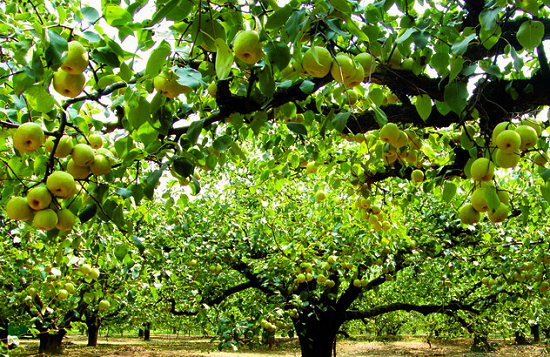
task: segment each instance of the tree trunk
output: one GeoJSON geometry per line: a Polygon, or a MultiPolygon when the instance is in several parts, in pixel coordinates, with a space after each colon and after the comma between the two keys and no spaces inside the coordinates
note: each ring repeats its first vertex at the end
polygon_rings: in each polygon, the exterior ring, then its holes
{"type": "Polygon", "coordinates": [[[305,314],[300,315],[299,319],[294,323],[299,340],[301,351],[301,357],[332,357],[333,349],[336,354],[334,343],[338,332],[343,322],[341,316],[335,313],[325,313],[318,315],[310,313],[309,317],[305,314]]]}
{"type": "Polygon", "coordinates": [[[8,344],[8,329],[9,321],[4,319],[0,319],[0,346],[4,345],[7,346],[8,344]]]}
{"type": "Polygon", "coordinates": [[[97,314],[95,313],[90,313],[92,314],[86,317],[86,322],[88,334],[88,341],[87,346],[90,347],[97,347],[98,341],[99,331],[101,324],[101,320],[97,314]]]}
{"type": "Polygon", "coordinates": [[[540,341],[540,327],[538,324],[534,324],[530,326],[531,332],[532,335],[534,340],[532,341],[535,343],[539,343],[540,341]]]}
{"type": "Polygon", "coordinates": [[[526,338],[523,332],[521,331],[516,331],[515,334],[515,343],[518,345],[528,345],[529,343],[526,338]]]}
{"type": "Polygon", "coordinates": [[[39,342],[40,340],[39,349],[38,353],[51,354],[62,354],[62,341],[66,333],[66,329],[61,329],[54,333],[49,333],[47,329],[41,329],[40,332],[39,342]]]}
{"type": "Polygon", "coordinates": [[[138,338],[143,338],[144,334],[144,330],[140,328],[138,331],[138,338]]]}
{"type": "Polygon", "coordinates": [[[144,336],[144,341],[150,341],[150,330],[151,324],[152,323],[148,322],[144,324],[144,333],[143,338],[144,336]]]}
{"type": "Polygon", "coordinates": [[[490,346],[487,335],[478,334],[474,334],[474,340],[470,350],[472,351],[470,352],[490,352],[494,351],[494,348],[490,346]]]}

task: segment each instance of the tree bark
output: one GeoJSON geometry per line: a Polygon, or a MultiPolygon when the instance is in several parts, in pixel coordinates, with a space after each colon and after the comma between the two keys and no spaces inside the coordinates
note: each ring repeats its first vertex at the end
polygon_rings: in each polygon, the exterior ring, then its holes
{"type": "Polygon", "coordinates": [[[305,314],[300,315],[299,319],[294,323],[299,340],[302,357],[332,357],[333,350],[336,336],[343,322],[342,317],[335,313],[326,312],[321,314],[310,314],[309,317],[305,314]]]}
{"type": "Polygon", "coordinates": [[[38,353],[51,354],[62,354],[62,340],[66,334],[66,330],[64,329],[57,330],[55,333],[49,333],[47,329],[41,329],[40,332],[39,342],[40,340],[39,349],[38,353]]]}
{"type": "Polygon", "coordinates": [[[515,343],[518,345],[528,345],[529,343],[526,338],[523,332],[521,331],[515,331],[515,343]]]}
{"type": "Polygon", "coordinates": [[[530,326],[531,333],[533,337],[533,342],[535,343],[539,343],[540,341],[540,325],[538,324],[534,324],[530,326]]]}
{"type": "Polygon", "coordinates": [[[8,345],[8,329],[9,321],[6,319],[0,319],[0,346],[3,345],[8,345]]]}
{"type": "Polygon", "coordinates": [[[144,324],[144,336],[143,334],[144,341],[150,341],[150,332],[151,324],[152,323],[148,322],[144,324]]]}
{"type": "Polygon", "coordinates": [[[99,331],[101,324],[101,320],[97,314],[95,313],[91,313],[91,315],[86,316],[86,322],[88,334],[88,341],[87,346],[90,347],[97,347],[98,341],[99,331]]]}
{"type": "Polygon", "coordinates": [[[494,351],[494,348],[490,346],[487,335],[479,334],[474,334],[474,340],[470,350],[472,351],[470,352],[490,352],[494,351]]]}

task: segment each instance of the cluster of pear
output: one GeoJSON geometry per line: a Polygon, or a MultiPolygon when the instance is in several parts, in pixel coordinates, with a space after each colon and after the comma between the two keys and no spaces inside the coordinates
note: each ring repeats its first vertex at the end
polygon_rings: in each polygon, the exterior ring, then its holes
{"type": "Polygon", "coordinates": [[[45,185],[41,184],[30,189],[25,197],[20,196],[12,197],[8,202],[6,208],[7,215],[11,219],[29,222],[32,220],[32,224],[38,229],[46,231],[56,228],[60,230],[67,230],[72,228],[75,222],[75,216],[68,208],[62,208],[57,200],[64,199],[69,199],[73,197],[77,190],[74,178],[68,173],[61,171],[55,171],[49,176],[45,185]]]}
{"type": "Polygon", "coordinates": [[[179,77],[170,68],[165,68],[153,80],[153,85],[155,89],[159,92],[165,97],[170,98],[174,98],[182,94],[186,94],[190,92],[192,88],[180,84],[177,81],[179,77]]]}
{"type": "Polygon", "coordinates": [[[219,263],[215,264],[210,265],[209,270],[212,274],[216,274],[216,275],[221,273],[223,269],[222,265],[219,263]]]}
{"type": "Polygon", "coordinates": [[[295,282],[299,284],[309,282],[315,279],[318,284],[321,284],[329,288],[333,288],[335,286],[335,282],[324,274],[323,271],[330,271],[335,264],[337,260],[336,256],[331,255],[325,261],[321,262],[319,268],[322,272],[315,274],[313,270],[313,264],[308,262],[302,262],[298,268],[296,277],[295,282]]]}
{"type": "Polygon", "coordinates": [[[304,72],[316,78],[322,78],[326,76],[330,73],[334,80],[342,84],[347,88],[350,88],[358,85],[362,82],[368,80],[376,68],[376,59],[370,54],[365,52],[358,54],[353,57],[345,53],[339,53],[333,58],[327,48],[319,46],[312,46],[304,53],[301,65],[304,72]]]}
{"type": "Polygon", "coordinates": [[[372,227],[375,232],[382,230],[384,231],[388,231],[392,228],[391,224],[386,218],[380,207],[377,205],[373,205],[370,199],[360,196],[355,203],[355,207],[359,209],[361,213],[361,218],[369,223],[372,227]]]}
{"type": "Polygon", "coordinates": [[[80,264],[79,270],[84,276],[90,279],[94,280],[100,277],[100,270],[97,268],[90,265],[86,263],[85,263],[81,265],[80,264]]]}
{"type": "MultiPolygon", "coordinates": [[[[507,191],[494,188],[492,183],[495,167],[506,168],[513,168],[518,164],[522,154],[535,147],[542,132],[542,128],[537,122],[530,120],[524,120],[518,126],[510,122],[499,123],[494,129],[492,135],[491,158],[482,157],[475,160],[470,167],[471,178],[476,182],[475,188],[468,203],[461,207],[459,211],[459,217],[464,224],[474,224],[481,221],[483,213],[487,212],[488,218],[495,223],[499,223],[503,221],[509,216],[510,210],[509,206],[510,198],[507,191]],[[493,192],[496,192],[496,197],[500,202],[496,208],[491,209],[489,201],[493,192]]],[[[547,164],[546,156],[537,152],[534,161],[540,165],[547,164]]]]}
{"type": "MultiPolygon", "coordinates": [[[[91,134],[88,139],[90,145],[83,143],[75,144],[71,136],[65,135],[60,138],[56,147],[54,156],[58,158],[70,157],[67,163],[66,171],[55,171],[47,177],[46,184],[37,185],[29,190],[26,197],[14,197],[7,203],[6,210],[9,218],[29,222],[32,218],[32,223],[36,228],[46,231],[56,228],[60,230],[67,230],[73,227],[75,220],[74,214],[68,208],[61,208],[60,200],[66,200],[72,198],[77,191],[75,179],[84,179],[91,173],[97,176],[104,175],[110,172],[112,167],[112,152],[102,147],[103,139],[101,135],[91,134]]],[[[13,145],[15,149],[27,153],[35,153],[43,144],[47,152],[53,152],[56,138],[52,136],[45,142],[45,134],[40,125],[32,122],[27,122],[19,126],[13,134],[13,145]]]]}
{"type": "Polygon", "coordinates": [[[281,319],[279,319],[271,316],[267,318],[269,319],[264,319],[260,322],[260,326],[264,329],[269,332],[275,332],[279,329],[280,330],[284,330],[289,329],[293,326],[291,326],[287,324],[281,319]]]}
{"type": "Polygon", "coordinates": [[[83,72],[87,69],[89,58],[86,48],[77,41],[70,41],[68,44],[68,50],[66,58],[60,68],[54,73],[52,82],[54,90],[63,96],[73,98],[79,95],[83,90],[86,82],[86,78],[83,72]]]}
{"type": "MultiPolygon", "coordinates": [[[[389,165],[399,159],[401,159],[412,164],[417,164],[418,160],[418,151],[422,148],[422,143],[420,139],[412,129],[402,130],[394,123],[386,123],[379,131],[379,140],[388,144],[384,149],[384,162],[389,165]]],[[[422,181],[424,178],[424,173],[418,169],[412,177],[413,181],[418,182],[422,181]]]]}

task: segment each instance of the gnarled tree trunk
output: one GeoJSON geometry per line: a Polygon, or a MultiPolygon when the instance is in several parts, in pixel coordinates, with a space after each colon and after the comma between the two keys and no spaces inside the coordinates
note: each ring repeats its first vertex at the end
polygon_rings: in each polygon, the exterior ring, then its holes
{"type": "Polygon", "coordinates": [[[487,335],[478,334],[474,334],[474,340],[470,350],[472,351],[470,352],[489,352],[494,351],[494,348],[490,346],[487,335]]]}
{"type": "Polygon", "coordinates": [[[144,341],[150,341],[150,332],[151,324],[152,323],[148,322],[144,324],[144,333],[143,335],[144,341]]]}
{"type": "Polygon", "coordinates": [[[40,341],[39,348],[39,353],[50,354],[62,354],[62,341],[66,333],[66,329],[60,329],[54,332],[56,333],[51,333],[46,329],[39,329],[40,333],[39,340],[40,341]]]}
{"type": "Polygon", "coordinates": [[[3,345],[8,345],[8,329],[9,321],[6,319],[0,319],[0,346],[3,345]]]}
{"type": "Polygon", "coordinates": [[[92,314],[86,316],[86,321],[88,336],[88,341],[87,346],[92,347],[97,347],[98,341],[99,331],[101,324],[101,320],[97,313],[90,313],[92,314]]]}
{"type": "Polygon", "coordinates": [[[320,314],[317,310],[317,314],[309,314],[309,317],[305,314],[300,315],[299,319],[294,323],[299,339],[302,357],[332,357],[333,349],[336,336],[343,322],[341,314],[325,312],[320,314]]]}

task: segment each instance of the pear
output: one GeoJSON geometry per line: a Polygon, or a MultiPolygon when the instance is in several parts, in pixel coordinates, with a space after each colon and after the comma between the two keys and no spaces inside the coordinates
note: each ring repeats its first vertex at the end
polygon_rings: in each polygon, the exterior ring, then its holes
{"type": "Polygon", "coordinates": [[[356,68],[356,71],[354,76],[344,81],[344,84],[346,88],[351,88],[357,86],[361,84],[365,77],[364,72],[364,70],[362,66],[358,65],[356,68]]]}
{"type": "Polygon", "coordinates": [[[47,182],[47,187],[50,192],[55,196],[63,199],[67,199],[73,196],[76,192],[76,186],[74,178],[71,174],[63,171],[55,171],[48,177],[47,182]]]}
{"type": "Polygon", "coordinates": [[[84,46],[77,41],[70,41],[68,44],[68,50],[67,55],[62,65],[61,64],[61,69],[68,73],[75,75],[76,74],[80,74],[85,71],[85,70],[88,65],[89,59],[88,54],[84,46]]]}
{"type": "Polygon", "coordinates": [[[488,216],[491,221],[495,223],[499,223],[505,220],[508,216],[510,212],[509,207],[505,204],[501,202],[499,206],[496,210],[493,210],[489,211],[488,216]]]}
{"type": "Polygon", "coordinates": [[[485,158],[477,158],[472,164],[470,170],[472,179],[476,181],[489,181],[493,178],[494,174],[494,165],[489,159],[485,158]]]}
{"type": "Polygon", "coordinates": [[[471,205],[473,206],[476,211],[481,212],[485,212],[489,211],[489,207],[487,197],[487,192],[485,187],[480,187],[474,191],[470,200],[471,205]]]}
{"type": "Polygon", "coordinates": [[[99,311],[103,311],[108,309],[110,308],[110,304],[109,301],[105,300],[100,300],[98,304],[98,309],[99,311]]]}
{"type": "Polygon", "coordinates": [[[46,186],[38,186],[31,188],[27,194],[27,200],[28,204],[32,209],[37,210],[41,210],[45,209],[49,206],[52,201],[52,196],[46,186]]]}
{"type": "Polygon", "coordinates": [[[507,154],[511,154],[516,152],[520,148],[522,141],[520,134],[514,130],[506,129],[501,132],[496,138],[495,143],[501,152],[507,154]]]}
{"type": "Polygon", "coordinates": [[[98,176],[104,175],[109,173],[111,170],[111,164],[107,157],[104,157],[106,156],[100,154],[96,154],[93,162],[89,167],[89,168],[93,175],[98,176]]]}
{"type": "Polygon", "coordinates": [[[321,190],[318,190],[315,195],[315,199],[317,202],[324,201],[327,197],[325,192],[321,190]]]}
{"type": "Polygon", "coordinates": [[[380,129],[379,136],[380,140],[391,144],[397,141],[399,138],[401,131],[398,126],[394,123],[387,123],[380,129]]]}
{"type": "Polygon", "coordinates": [[[519,162],[520,158],[520,154],[519,151],[518,151],[511,153],[506,153],[499,149],[497,149],[495,155],[495,161],[498,166],[504,168],[512,168],[516,166],[519,162]]]}
{"type": "MultiPolygon", "coordinates": [[[[74,145],[73,142],[72,137],[65,135],[61,137],[61,138],[56,148],[54,155],[55,157],[62,158],[67,157],[72,151],[74,145]]],[[[49,137],[45,144],[45,148],[47,152],[52,152],[54,145],[55,137],[49,137]]]]}
{"type": "Polygon", "coordinates": [[[90,165],[94,161],[95,155],[93,150],[90,145],[85,144],[82,143],[75,145],[71,154],[71,157],[75,165],[84,167],[90,165]]]}
{"type": "Polygon", "coordinates": [[[103,145],[103,138],[101,135],[97,134],[93,134],[88,137],[89,145],[94,149],[98,149],[102,147],[103,145]]]}
{"type": "Polygon", "coordinates": [[[355,76],[357,70],[355,64],[351,58],[346,54],[341,53],[337,55],[332,63],[330,72],[332,76],[337,82],[342,83],[351,79],[355,76]]]}
{"type": "Polygon", "coordinates": [[[302,61],[302,66],[305,72],[310,75],[317,78],[322,78],[326,76],[331,70],[333,59],[329,52],[326,48],[318,46],[313,46],[305,52],[302,61]]]}
{"type": "Polygon", "coordinates": [[[83,73],[76,74],[72,74],[63,70],[59,70],[54,73],[53,78],[53,89],[61,95],[66,97],[73,98],[79,95],[83,90],[86,82],[86,78],[83,73]]]}
{"type": "Polygon", "coordinates": [[[481,215],[471,204],[467,204],[463,206],[462,206],[460,210],[459,211],[459,217],[463,224],[473,224],[478,223],[481,219],[481,215]]]}
{"type": "Polygon", "coordinates": [[[16,130],[13,136],[13,144],[14,148],[20,151],[27,153],[32,153],[36,151],[44,142],[45,138],[45,134],[40,125],[32,122],[27,122],[20,125],[16,130]]]}
{"type": "Polygon", "coordinates": [[[88,166],[80,166],[76,165],[73,159],[70,159],[67,164],[66,171],[76,179],[86,179],[91,172],[88,166]]]}
{"type": "Polygon", "coordinates": [[[419,183],[423,181],[424,179],[424,174],[422,170],[416,169],[417,170],[413,170],[411,174],[411,180],[415,183],[419,183]]]}
{"type": "Polygon", "coordinates": [[[375,58],[369,53],[364,52],[366,53],[361,53],[355,56],[355,61],[357,61],[362,67],[364,71],[364,79],[368,79],[371,75],[376,69],[377,64],[375,58]]]}
{"type": "Polygon", "coordinates": [[[58,220],[57,213],[52,209],[44,209],[35,213],[33,221],[34,226],[39,230],[48,231],[56,227],[58,220]]]}
{"type": "Polygon", "coordinates": [[[248,64],[254,64],[261,60],[264,55],[258,32],[251,30],[241,31],[235,38],[234,43],[234,48],[235,56],[242,61],[248,64]]]}
{"type": "Polygon", "coordinates": [[[57,219],[58,217],[57,223],[55,227],[60,230],[67,230],[71,229],[74,225],[75,221],[75,216],[70,210],[66,209],[62,209],[57,212],[57,219]]]}
{"type": "Polygon", "coordinates": [[[30,207],[27,202],[27,197],[22,197],[17,196],[12,198],[7,202],[6,209],[7,216],[11,219],[16,220],[27,221],[33,217],[33,211],[30,207]]]}
{"type": "Polygon", "coordinates": [[[402,59],[402,55],[398,49],[396,47],[391,54],[391,57],[388,58],[388,66],[391,68],[399,68],[401,65],[402,59]]]}
{"type": "Polygon", "coordinates": [[[520,150],[526,150],[532,148],[536,145],[538,139],[538,135],[536,130],[531,126],[527,125],[520,125],[514,130],[520,135],[521,139],[521,143],[520,150]]]}
{"type": "Polygon", "coordinates": [[[492,142],[495,143],[498,136],[502,131],[507,130],[515,130],[516,126],[516,125],[510,122],[501,122],[494,127],[492,134],[492,142]]]}
{"type": "Polygon", "coordinates": [[[191,89],[190,87],[184,86],[177,82],[178,77],[175,73],[168,69],[164,69],[159,75],[154,78],[153,82],[154,88],[164,96],[168,98],[174,98],[178,96],[183,93],[188,93],[191,89]]]}

